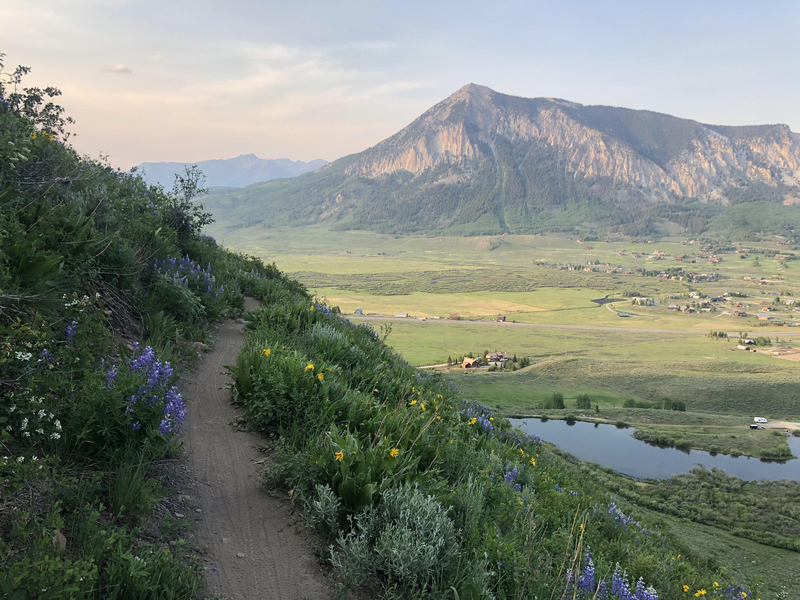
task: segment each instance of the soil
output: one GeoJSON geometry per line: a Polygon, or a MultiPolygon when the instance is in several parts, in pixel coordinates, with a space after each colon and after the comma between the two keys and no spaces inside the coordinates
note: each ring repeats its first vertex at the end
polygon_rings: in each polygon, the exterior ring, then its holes
{"type": "MultiPolygon", "coordinates": [[[[231,404],[230,380],[224,372],[225,365],[232,365],[244,343],[244,326],[241,320],[223,322],[217,332],[214,347],[183,380],[183,390],[188,412],[183,430],[186,458],[193,482],[189,512],[178,517],[196,520],[193,528],[206,568],[207,593],[231,600],[323,599],[332,597],[331,586],[317,559],[311,552],[304,526],[285,495],[270,494],[262,486],[263,463],[270,459],[258,449],[268,441],[258,434],[241,430],[235,424],[242,412],[231,404]]],[[[258,304],[249,298],[246,308],[251,311],[258,304]]]]}

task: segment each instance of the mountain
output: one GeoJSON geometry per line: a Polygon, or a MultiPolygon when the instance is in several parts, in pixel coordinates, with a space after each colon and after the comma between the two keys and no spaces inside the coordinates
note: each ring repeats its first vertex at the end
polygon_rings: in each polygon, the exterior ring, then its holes
{"type": "Polygon", "coordinates": [[[648,235],[670,220],[687,230],[704,230],[730,206],[754,202],[768,202],[779,223],[800,223],[800,208],[781,205],[800,195],[800,137],[785,125],[717,126],[649,111],[603,106],[586,106],[564,100],[545,98],[526,99],[498,93],[486,87],[469,84],[433,107],[395,135],[360,153],[339,159],[320,170],[293,179],[271,182],[205,198],[205,204],[226,227],[301,225],[325,222],[338,229],[366,229],[397,233],[436,230],[455,234],[528,233],[549,230],[570,230],[578,227],[614,230],[631,235],[648,235]]]}
{"type": "Polygon", "coordinates": [[[318,159],[307,162],[284,159],[262,159],[252,154],[248,154],[229,159],[206,160],[195,163],[161,162],[145,162],[138,166],[138,170],[144,173],[144,178],[150,183],[158,183],[168,189],[173,185],[175,173],[182,173],[185,166],[197,165],[206,176],[206,185],[210,187],[244,187],[253,183],[282,178],[291,178],[327,165],[327,161],[318,159]]]}

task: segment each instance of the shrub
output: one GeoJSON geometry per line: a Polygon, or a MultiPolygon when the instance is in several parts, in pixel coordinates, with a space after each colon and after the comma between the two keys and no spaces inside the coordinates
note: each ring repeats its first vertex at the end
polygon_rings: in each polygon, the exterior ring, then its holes
{"type": "Polygon", "coordinates": [[[411,486],[400,486],[383,493],[380,504],[355,515],[352,532],[337,538],[338,549],[331,546],[331,562],[349,587],[366,583],[379,583],[386,587],[404,591],[429,589],[455,569],[460,553],[454,524],[447,514],[447,509],[432,497],[411,486]]]}

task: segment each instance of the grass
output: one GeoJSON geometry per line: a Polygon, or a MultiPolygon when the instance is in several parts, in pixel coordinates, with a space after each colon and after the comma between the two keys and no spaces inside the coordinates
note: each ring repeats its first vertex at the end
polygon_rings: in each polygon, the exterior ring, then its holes
{"type": "Polygon", "coordinates": [[[798,554],[792,551],[768,546],[736,536],[720,529],[641,508],[642,513],[663,522],[673,534],[685,541],[687,551],[692,556],[711,561],[731,573],[736,573],[744,580],[758,587],[759,593],[756,598],[781,600],[800,597],[800,572],[797,568],[798,554]],[[788,593],[784,596],[778,596],[783,591],[788,593]]]}
{"type": "Polygon", "coordinates": [[[759,458],[786,459],[793,457],[786,441],[786,434],[777,430],[750,430],[748,426],[730,427],[690,427],[680,426],[670,429],[662,427],[642,427],[636,423],[637,430],[633,436],[648,442],[733,455],[745,455],[759,458]]]}

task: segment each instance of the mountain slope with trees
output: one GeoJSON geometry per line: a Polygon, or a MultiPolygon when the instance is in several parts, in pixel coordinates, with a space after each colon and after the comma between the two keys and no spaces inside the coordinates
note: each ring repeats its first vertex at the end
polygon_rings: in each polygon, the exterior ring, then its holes
{"type": "Polygon", "coordinates": [[[800,196],[800,137],[784,125],[733,127],[708,125],[655,112],[603,106],[586,106],[558,99],[513,97],[471,83],[429,110],[400,132],[364,152],[339,159],[325,168],[292,180],[255,185],[245,190],[222,190],[203,200],[226,227],[303,225],[324,222],[332,227],[402,233],[436,230],[456,234],[530,233],[570,229],[590,223],[602,229],[633,235],[657,233],[659,221],[669,220],[693,230],[706,230],[719,209],[742,202],[776,204],[778,212],[797,212],[796,207],[782,205],[787,198],[800,196]]]}

